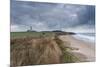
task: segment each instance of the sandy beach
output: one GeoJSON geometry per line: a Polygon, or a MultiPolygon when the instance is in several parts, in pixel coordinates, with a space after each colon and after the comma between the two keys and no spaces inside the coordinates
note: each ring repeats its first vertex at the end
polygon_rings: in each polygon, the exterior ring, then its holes
{"type": "Polygon", "coordinates": [[[95,43],[86,42],[82,40],[77,39],[74,37],[70,35],[63,35],[59,37],[59,38],[65,42],[69,42],[71,47],[79,49],[77,50],[73,50],[72,53],[73,53],[78,57],[80,58],[81,62],[94,62],[95,60],[95,43]]]}

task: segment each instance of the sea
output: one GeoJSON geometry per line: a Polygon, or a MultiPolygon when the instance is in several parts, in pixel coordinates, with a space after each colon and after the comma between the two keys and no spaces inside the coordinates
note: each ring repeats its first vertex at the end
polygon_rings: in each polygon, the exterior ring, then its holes
{"type": "Polygon", "coordinates": [[[95,33],[75,33],[77,34],[73,35],[76,39],[82,40],[88,42],[95,43],[96,36],[95,33]]]}

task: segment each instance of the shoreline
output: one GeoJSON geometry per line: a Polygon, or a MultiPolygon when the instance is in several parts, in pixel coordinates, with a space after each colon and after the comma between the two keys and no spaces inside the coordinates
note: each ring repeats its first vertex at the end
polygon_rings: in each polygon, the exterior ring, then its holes
{"type": "Polygon", "coordinates": [[[59,36],[60,39],[65,42],[70,42],[70,46],[74,48],[78,48],[78,50],[73,50],[72,53],[73,53],[81,59],[81,61],[86,62],[94,62],[95,60],[95,43],[86,42],[82,40],[80,40],[71,35],[63,35],[59,36]]]}

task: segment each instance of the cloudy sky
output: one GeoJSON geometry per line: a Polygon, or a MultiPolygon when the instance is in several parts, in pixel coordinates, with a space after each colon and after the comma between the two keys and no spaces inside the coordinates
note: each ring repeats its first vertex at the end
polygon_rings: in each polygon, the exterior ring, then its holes
{"type": "Polygon", "coordinates": [[[95,6],[91,5],[82,5],[68,4],[52,3],[35,2],[30,2],[20,1],[16,1],[12,0],[11,5],[11,30],[12,32],[21,31],[25,31],[30,28],[28,27],[31,26],[32,26],[33,30],[40,31],[61,30],[66,31],[77,32],[90,33],[95,31],[95,6]]]}

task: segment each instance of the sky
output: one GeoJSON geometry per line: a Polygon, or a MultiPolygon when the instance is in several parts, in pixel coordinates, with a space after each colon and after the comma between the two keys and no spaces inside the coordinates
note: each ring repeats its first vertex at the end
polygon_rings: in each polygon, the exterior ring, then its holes
{"type": "Polygon", "coordinates": [[[95,31],[95,6],[93,5],[86,5],[72,4],[56,3],[51,3],[37,2],[33,2],[19,1],[11,0],[11,14],[10,12],[11,20],[11,32],[26,31],[30,28],[31,25],[32,27],[32,29],[38,31],[45,31],[60,30],[68,32],[85,33],[94,33],[95,31]]]}

